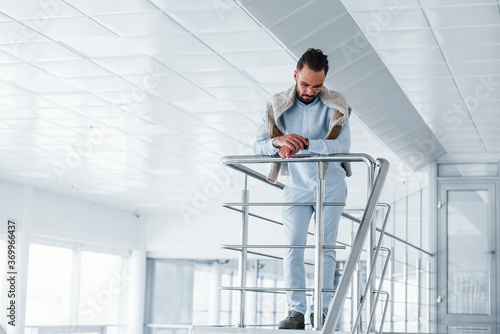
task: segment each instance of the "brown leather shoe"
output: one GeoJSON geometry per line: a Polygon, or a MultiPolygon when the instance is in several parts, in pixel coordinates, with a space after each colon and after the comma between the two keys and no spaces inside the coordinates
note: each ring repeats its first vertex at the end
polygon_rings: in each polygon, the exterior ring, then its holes
{"type": "MultiPolygon", "coordinates": [[[[312,312],[310,315],[311,326],[314,327],[314,315],[312,312]]],[[[325,316],[323,313],[323,320],[322,324],[324,325],[325,321],[325,316]]]]}
{"type": "Polygon", "coordinates": [[[289,310],[288,316],[283,320],[279,322],[278,327],[280,329],[305,329],[304,316],[305,315],[301,313],[296,311],[291,310],[290,312],[289,310]]]}

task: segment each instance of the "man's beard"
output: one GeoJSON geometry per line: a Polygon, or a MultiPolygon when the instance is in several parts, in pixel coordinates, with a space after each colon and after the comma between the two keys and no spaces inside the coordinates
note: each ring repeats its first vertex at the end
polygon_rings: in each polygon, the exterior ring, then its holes
{"type": "Polygon", "coordinates": [[[312,96],[304,94],[301,97],[298,87],[296,87],[296,96],[299,101],[305,104],[308,104],[314,101],[317,96],[312,96]],[[303,96],[309,99],[307,99],[307,100],[303,98],[303,96]]]}

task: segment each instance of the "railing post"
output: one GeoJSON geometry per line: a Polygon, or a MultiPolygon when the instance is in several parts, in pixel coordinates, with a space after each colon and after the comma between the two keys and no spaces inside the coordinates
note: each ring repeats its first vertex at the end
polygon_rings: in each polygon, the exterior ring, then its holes
{"type": "MultiPolygon", "coordinates": [[[[239,273],[240,287],[246,287],[247,265],[247,248],[243,248],[240,254],[239,263],[239,273]]],[[[243,213],[242,218],[241,245],[248,245],[248,228],[249,206],[243,206],[242,209],[243,213]]],[[[246,296],[246,292],[243,288],[240,292],[240,318],[238,326],[241,327],[245,327],[245,314],[246,296]]],[[[247,189],[247,175],[245,175],[244,189],[242,192],[242,203],[249,203],[249,192],[247,189]]]]}
{"type": "MultiPolygon", "coordinates": [[[[375,209],[371,223],[369,235],[368,248],[367,254],[368,253],[366,265],[366,272],[367,278],[369,273],[373,270],[373,277],[376,277],[376,265],[372,267],[375,252],[376,240],[376,211],[375,209]]],[[[369,317],[370,311],[375,303],[374,299],[375,279],[368,281],[365,284],[369,284],[368,295],[363,296],[363,298],[367,298],[366,304],[367,314],[367,320],[369,317]]],[[[373,189],[373,185],[375,176],[375,171],[376,165],[372,164],[368,170],[368,192],[367,197],[368,199],[373,189]]]]}
{"type": "Polygon", "coordinates": [[[408,254],[406,246],[405,245],[404,264],[403,270],[404,284],[404,293],[405,299],[404,318],[404,330],[407,331],[408,319],[408,254]]]}
{"type": "Polygon", "coordinates": [[[428,326],[427,330],[430,331],[431,319],[431,265],[430,260],[427,264],[427,290],[428,288],[427,295],[427,308],[428,312],[427,317],[428,326]]]}
{"type": "Polygon", "coordinates": [[[314,299],[314,330],[321,330],[323,325],[323,321],[322,317],[323,313],[323,302],[322,298],[324,265],[324,213],[325,191],[325,173],[324,162],[317,162],[317,185],[316,208],[315,248],[315,265],[314,278],[315,282],[314,299]]]}

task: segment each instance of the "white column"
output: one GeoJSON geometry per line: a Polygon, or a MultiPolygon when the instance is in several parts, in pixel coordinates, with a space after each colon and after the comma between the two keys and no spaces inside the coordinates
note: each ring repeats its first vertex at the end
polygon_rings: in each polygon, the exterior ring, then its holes
{"type": "Polygon", "coordinates": [[[146,246],[145,242],[147,217],[141,215],[137,220],[139,225],[139,247],[133,250],[130,259],[129,274],[127,275],[128,285],[128,315],[127,334],[138,334],[143,333],[144,329],[145,290],[146,274],[146,246]]]}
{"type": "Polygon", "coordinates": [[[16,259],[16,270],[17,274],[16,291],[16,312],[15,327],[7,324],[7,334],[23,334],[25,329],[26,297],[28,274],[29,248],[33,219],[33,207],[34,191],[33,187],[23,186],[22,211],[22,217],[12,217],[16,222],[16,248],[17,252],[16,259]]]}
{"type": "Polygon", "coordinates": [[[216,260],[211,264],[210,275],[209,302],[209,325],[220,325],[220,296],[221,294],[219,288],[221,284],[221,270],[220,265],[216,260]]]}

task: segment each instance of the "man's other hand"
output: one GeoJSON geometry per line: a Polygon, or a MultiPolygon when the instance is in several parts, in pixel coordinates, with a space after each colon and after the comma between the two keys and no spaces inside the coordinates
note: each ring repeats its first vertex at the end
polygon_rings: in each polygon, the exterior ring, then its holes
{"type": "Polygon", "coordinates": [[[300,150],[293,150],[290,148],[286,146],[283,146],[279,149],[278,153],[282,159],[287,159],[292,156],[296,154],[300,150]]]}
{"type": "Polygon", "coordinates": [[[307,140],[303,137],[299,135],[295,134],[289,134],[287,135],[279,136],[275,138],[274,139],[272,143],[275,147],[281,146],[282,147],[287,147],[291,149],[291,151],[295,151],[295,153],[294,154],[300,150],[303,150],[308,144],[307,140]]]}

